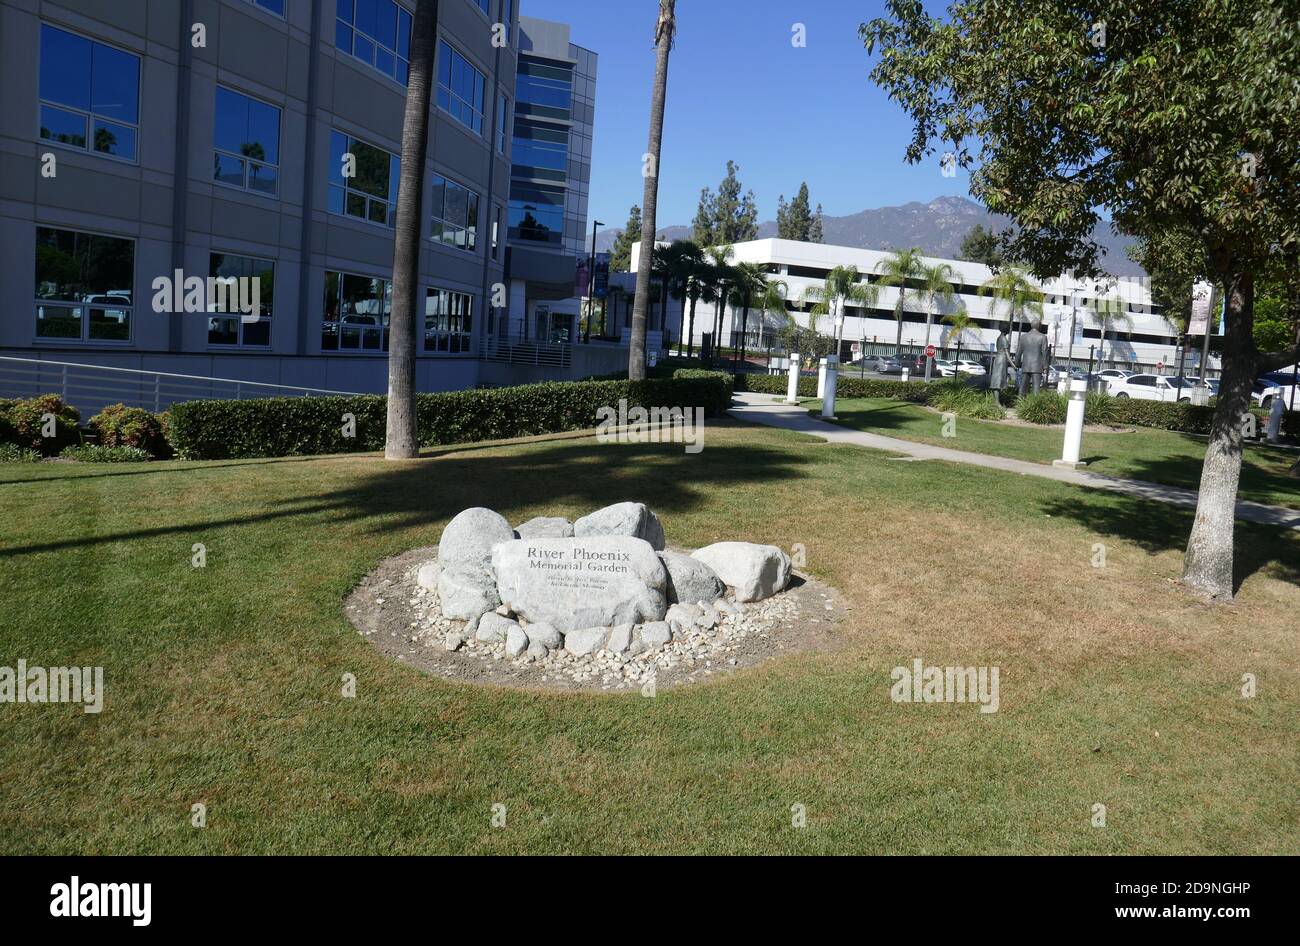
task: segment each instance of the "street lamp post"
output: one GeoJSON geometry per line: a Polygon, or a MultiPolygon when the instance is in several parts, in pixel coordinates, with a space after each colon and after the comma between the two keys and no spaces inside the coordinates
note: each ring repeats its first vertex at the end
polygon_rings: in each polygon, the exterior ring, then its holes
{"type": "Polygon", "coordinates": [[[1080,300],[1080,295],[1078,289],[1072,289],[1070,295],[1070,306],[1071,312],[1070,331],[1068,345],[1068,357],[1067,361],[1069,370],[1072,376],[1073,365],[1072,356],[1073,340],[1075,336],[1076,330],[1077,311],[1080,300]]]}
{"type": "Polygon", "coordinates": [[[587,300],[587,314],[586,327],[584,335],[584,343],[589,343],[591,323],[593,314],[594,269],[594,260],[597,229],[603,222],[593,219],[591,249],[589,258],[587,300]]]}

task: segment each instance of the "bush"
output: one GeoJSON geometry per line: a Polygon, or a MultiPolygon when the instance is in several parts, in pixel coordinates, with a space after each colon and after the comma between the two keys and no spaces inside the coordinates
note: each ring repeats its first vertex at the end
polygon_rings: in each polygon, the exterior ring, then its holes
{"type": "Polygon", "coordinates": [[[138,462],[146,462],[154,458],[151,453],[143,449],[127,446],[107,446],[95,444],[83,444],[66,447],[61,451],[60,456],[65,459],[95,463],[138,462]]]}
{"type": "MultiPolygon", "coordinates": [[[[893,381],[889,380],[857,378],[840,374],[837,383],[837,398],[891,398],[925,404],[928,397],[926,384],[922,381],[893,381]]],[[[747,373],[735,375],[735,390],[785,395],[788,385],[788,374],[772,375],[747,373]]],[[[798,396],[803,397],[816,397],[817,378],[801,375],[798,386],[798,396]]]]}
{"type": "Polygon", "coordinates": [[[12,443],[0,443],[0,463],[30,463],[39,462],[42,458],[40,453],[31,449],[20,447],[12,443]]]}
{"type": "Polygon", "coordinates": [[[76,409],[64,403],[58,394],[47,394],[24,400],[12,400],[0,402],[0,410],[4,416],[4,422],[0,426],[0,433],[7,441],[22,448],[34,450],[46,456],[54,455],[67,446],[81,442],[78,427],[80,416],[76,409]],[[54,433],[53,437],[45,437],[42,432],[45,414],[53,414],[55,419],[54,433]]]}
{"type": "Polygon", "coordinates": [[[1028,423],[1042,425],[1057,425],[1065,423],[1067,410],[1067,398],[1052,390],[1044,390],[1036,394],[1028,393],[1016,400],[1016,413],[1018,418],[1028,423]]]}
{"type": "Polygon", "coordinates": [[[126,447],[140,449],[155,458],[165,458],[170,453],[165,434],[163,421],[157,416],[140,408],[128,407],[120,403],[104,408],[89,420],[88,426],[97,433],[100,444],[106,447],[126,447]]]}
{"type": "MultiPolygon", "coordinates": [[[[597,410],[626,400],[628,407],[702,407],[708,416],[718,416],[730,406],[731,388],[728,377],[711,374],[707,377],[609,381],[551,382],[503,388],[419,394],[416,399],[417,423],[421,447],[512,438],[592,428],[597,424],[597,410]]],[[[378,451],[384,447],[387,399],[382,396],[336,396],[227,401],[193,401],[172,405],[168,426],[171,446],[183,459],[217,459],[378,451]],[[356,436],[344,437],[344,414],[353,415],[356,436]]]]}
{"type": "Polygon", "coordinates": [[[1005,410],[994,402],[991,392],[970,387],[964,380],[955,379],[930,384],[928,404],[939,411],[977,419],[1002,419],[1005,415],[1005,410]]]}

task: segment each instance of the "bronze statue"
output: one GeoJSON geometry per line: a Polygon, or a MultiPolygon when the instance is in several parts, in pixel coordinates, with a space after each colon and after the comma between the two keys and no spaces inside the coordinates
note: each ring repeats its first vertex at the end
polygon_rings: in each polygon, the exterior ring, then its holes
{"type": "Polygon", "coordinates": [[[988,385],[993,394],[995,403],[1001,405],[1000,395],[1007,384],[1011,357],[1009,339],[1009,326],[1001,326],[996,343],[995,352],[990,369],[988,385]]]}
{"type": "Polygon", "coordinates": [[[1023,396],[1026,392],[1027,387],[1032,387],[1032,393],[1036,394],[1040,391],[1044,372],[1048,366],[1048,342],[1043,324],[1035,324],[1033,330],[1021,334],[1017,352],[1017,366],[1020,372],[1018,387],[1019,394],[1023,396]]]}

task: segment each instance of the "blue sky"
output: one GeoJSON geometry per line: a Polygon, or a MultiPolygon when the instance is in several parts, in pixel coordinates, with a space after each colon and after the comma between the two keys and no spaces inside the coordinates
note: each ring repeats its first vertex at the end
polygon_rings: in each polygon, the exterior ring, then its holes
{"type": "MultiPolygon", "coordinates": [[[[701,186],[717,187],[729,157],[739,163],[741,183],[755,191],[761,219],[774,219],[778,195],[792,196],[806,178],[814,205],[820,201],[828,215],[844,215],[870,207],[929,200],[941,195],[967,196],[967,176],[942,177],[937,156],[921,166],[902,161],[912,126],[867,76],[871,63],[857,34],[858,24],[881,14],[880,0],[677,0],[679,32],[670,62],[658,225],[691,223],[701,186]],[[797,49],[790,43],[795,23],[806,25],[807,47],[797,49]]],[[[630,204],[641,202],[640,158],[645,151],[654,53],[652,42],[658,0],[521,0],[521,14],[570,23],[572,41],[599,53],[590,214],[611,226],[623,226],[630,204]]]]}

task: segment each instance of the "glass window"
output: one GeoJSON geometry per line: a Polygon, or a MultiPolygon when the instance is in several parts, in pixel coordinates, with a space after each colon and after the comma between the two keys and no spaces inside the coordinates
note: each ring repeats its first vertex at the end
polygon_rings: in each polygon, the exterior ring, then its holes
{"type": "Polygon", "coordinates": [[[254,347],[269,347],[274,288],[274,261],[213,252],[210,256],[210,278],[207,303],[208,311],[208,344],[213,345],[238,345],[254,347]]]}
{"type": "Polygon", "coordinates": [[[337,48],[357,58],[405,86],[408,80],[412,14],[393,0],[338,0],[336,15],[335,40],[337,48]]]}
{"type": "Polygon", "coordinates": [[[278,161],[280,109],[218,85],[216,92],[213,181],[274,197],[278,191],[278,161]]]}
{"type": "Polygon", "coordinates": [[[249,2],[281,17],[285,16],[285,0],[246,0],[249,2]]]}
{"type": "Polygon", "coordinates": [[[395,226],[396,205],[400,173],[400,160],[398,156],[337,131],[331,131],[331,159],[328,209],[333,213],[352,216],[390,227],[395,226]]]}
{"type": "Polygon", "coordinates": [[[567,129],[521,117],[517,117],[514,124],[514,135],[512,171],[516,176],[538,178],[562,182],[566,180],[569,151],[569,134],[567,129]]]}
{"type": "Polygon", "coordinates": [[[467,127],[482,136],[484,128],[484,113],[485,78],[468,60],[444,41],[440,41],[438,56],[438,105],[467,127]]]}
{"type": "Polygon", "coordinates": [[[566,120],[571,118],[573,74],[572,67],[553,64],[521,57],[518,66],[516,93],[518,101],[518,110],[522,113],[566,120]]]}
{"type": "Polygon", "coordinates": [[[472,297],[466,293],[437,288],[429,288],[426,293],[426,309],[423,350],[427,352],[453,354],[470,353],[472,333],[472,297]]]}
{"type": "Polygon", "coordinates": [[[92,341],[129,342],[133,308],[134,244],[132,240],[59,229],[37,227],[35,247],[36,337],[92,341]]]}
{"type": "Polygon", "coordinates": [[[475,0],[475,1],[485,15],[490,15],[490,0],[475,0]]]}
{"type": "Polygon", "coordinates": [[[562,188],[536,184],[527,184],[516,181],[511,184],[509,212],[509,238],[557,244],[562,242],[564,226],[564,207],[566,191],[562,188]]]}
{"type": "Polygon", "coordinates": [[[391,283],[385,280],[367,276],[328,271],[325,275],[324,306],[322,320],[322,350],[328,352],[355,353],[387,351],[388,346],[387,330],[391,309],[391,283]]]}
{"type": "Polygon", "coordinates": [[[476,243],[480,198],[479,194],[457,183],[435,174],[432,178],[432,240],[445,245],[472,251],[476,249],[476,243]]]}
{"type": "Polygon", "coordinates": [[[42,23],[40,58],[40,138],[132,161],[137,157],[140,60],[137,56],[42,23]]]}

